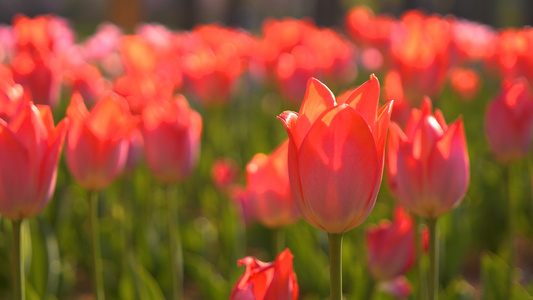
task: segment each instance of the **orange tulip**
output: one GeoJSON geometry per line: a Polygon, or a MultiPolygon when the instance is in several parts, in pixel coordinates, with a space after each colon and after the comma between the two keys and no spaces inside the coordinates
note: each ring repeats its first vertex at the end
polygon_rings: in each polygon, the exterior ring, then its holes
{"type": "Polygon", "coordinates": [[[396,123],[391,123],[387,159],[389,185],[401,204],[416,214],[426,218],[435,218],[447,212],[460,203],[466,192],[469,181],[469,162],[463,124],[461,119],[448,126],[439,110],[432,114],[431,101],[426,97],[421,110],[413,109],[404,133],[396,123]]]}
{"type": "Polygon", "coordinates": [[[58,162],[66,131],[68,120],[64,120],[55,128],[50,108],[46,106],[36,106],[30,102],[26,102],[23,106],[11,119],[8,123],[0,119],[0,207],[0,214],[14,221],[18,221],[38,214],[48,203],[55,188],[58,162]]]}
{"type": "Polygon", "coordinates": [[[278,116],[286,126],[289,137],[288,163],[291,188],[297,206],[304,219],[312,225],[329,233],[343,233],[357,226],[365,220],[374,206],[382,177],[385,141],[392,107],[392,100],[378,111],[379,82],[373,74],[369,80],[355,90],[347,97],[336,103],[334,96],[326,86],[314,78],[309,80],[306,93],[299,113],[287,111],[278,116]]]}
{"type": "Polygon", "coordinates": [[[252,257],[247,257],[238,261],[239,265],[246,265],[246,270],[235,286],[230,296],[230,300],[241,300],[245,299],[252,300],[271,300],[288,299],[296,300],[298,297],[298,283],[292,265],[293,256],[288,248],[280,253],[274,262],[270,263],[265,263],[252,257]]]}
{"type": "Polygon", "coordinates": [[[450,73],[450,81],[452,89],[459,95],[461,99],[466,100],[470,100],[475,97],[478,93],[480,88],[480,79],[478,74],[475,70],[466,68],[453,68],[450,73]]]}
{"type": "Polygon", "coordinates": [[[288,140],[282,144],[270,155],[261,154],[256,154],[246,168],[248,184],[246,195],[253,211],[253,216],[262,224],[267,227],[276,228],[293,224],[298,220],[299,214],[291,194],[287,164],[288,150],[288,140]]]}
{"type": "Polygon", "coordinates": [[[496,157],[502,161],[507,162],[517,161],[527,156],[530,150],[533,131],[533,96],[528,92],[529,86],[527,81],[522,78],[512,82],[505,81],[498,96],[489,104],[485,121],[485,126],[489,143],[496,157]]]}
{"type": "Polygon", "coordinates": [[[75,93],[67,110],[67,115],[73,120],[67,136],[66,157],[67,166],[74,178],[84,187],[91,190],[99,190],[105,187],[122,172],[127,158],[129,136],[137,124],[137,120],[131,116],[125,99],[113,93],[108,93],[101,98],[89,113],[80,94],[75,93]]]}
{"type": "Polygon", "coordinates": [[[183,96],[178,96],[174,101],[164,102],[148,106],[143,110],[142,117],[142,121],[146,161],[151,172],[160,180],[166,183],[173,183],[184,179],[190,174],[199,154],[200,140],[202,128],[202,120],[200,115],[195,111],[190,108],[186,100],[183,96]]]}

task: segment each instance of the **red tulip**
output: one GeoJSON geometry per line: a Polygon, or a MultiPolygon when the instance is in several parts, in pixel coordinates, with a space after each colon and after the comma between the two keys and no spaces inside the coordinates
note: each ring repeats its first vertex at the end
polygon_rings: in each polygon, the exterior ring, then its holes
{"type": "Polygon", "coordinates": [[[246,167],[248,184],[246,196],[248,197],[248,201],[253,210],[255,218],[266,227],[277,228],[295,223],[299,217],[299,213],[294,202],[290,187],[288,170],[287,166],[288,146],[288,140],[282,144],[269,156],[261,153],[254,156],[252,160],[246,167]]]}
{"type": "Polygon", "coordinates": [[[146,160],[149,168],[154,175],[160,180],[166,183],[173,183],[184,179],[190,174],[199,154],[200,139],[202,128],[202,120],[200,115],[195,111],[190,108],[186,100],[183,96],[178,96],[174,101],[164,102],[148,106],[143,110],[142,117],[142,121],[146,160]]]}
{"type": "Polygon", "coordinates": [[[293,270],[292,264],[293,256],[288,248],[279,254],[275,261],[271,263],[264,263],[252,257],[247,257],[238,261],[239,265],[246,265],[246,270],[235,286],[230,297],[231,300],[271,300],[290,299],[294,300],[298,298],[298,286],[296,276],[293,270]]]}
{"type": "Polygon", "coordinates": [[[32,98],[35,103],[40,104],[49,105],[53,107],[57,105],[60,98],[61,80],[61,71],[58,59],[52,55],[43,51],[36,50],[32,55],[28,52],[22,51],[15,56],[11,62],[11,66],[13,71],[13,77],[16,82],[20,84],[31,93],[32,98]]]}
{"type": "Polygon", "coordinates": [[[215,185],[219,190],[223,190],[229,187],[234,183],[238,176],[239,168],[236,162],[231,159],[227,158],[223,158],[221,159],[217,159],[214,163],[211,170],[212,179],[215,185]]]}
{"type": "Polygon", "coordinates": [[[23,92],[24,91],[21,85],[17,84],[10,78],[6,78],[4,79],[0,79],[0,118],[7,122],[28,102],[28,94],[23,92]]]}
{"type": "Polygon", "coordinates": [[[460,119],[448,127],[439,109],[432,115],[431,101],[427,97],[423,104],[422,110],[413,109],[404,133],[397,124],[392,123],[390,127],[391,131],[388,143],[388,153],[387,158],[389,185],[401,204],[416,214],[426,218],[435,218],[447,212],[460,203],[466,192],[469,181],[469,162],[462,119],[460,119]]]}
{"type": "MultiPolygon", "coordinates": [[[[439,93],[445,81],[445,76],[449,68],[450,61],[451,26],[448,20],[434,16],[426,16],[422,13],[418,11],[410,11],[405,14],[400,21],[393,28],[391,32],[391,44],[390,51],[395,68],[400,74],[404,92],[406,96],[406,100],[419,101],[425,95],[435,95],[439,93]]],[[[416,106],[420,102],[411,103],[412,106],[416,106]]]]}
{"type": "Polygon", "coordinates": [[[371,275],[375,280],[384,281],[389,281],[407,272],[413,264],[415,256],[415,230],[412,218],[400,207],[395,210],[393,223],[386,221],[381,222],[378,226],[370,227],[366,233],[368,265],[371,275]]]}
{"type": "Polygon", "coordinates": [[[291,188],[297,206],[304,219],[312,225],[329,233],[342,233],[356,227],[365,220],[374,206],[382,177],[385,141],[392,107],[392,100],[378,111],[379,83],[376,77],[372,75],[368,81],[356,89],[347,97],[336,103],[334,96],[326,86],[314,78],[309,80],[306,93],[299,114],[289,111],[282,113],[279,117],[286,126],[289,137],[288,163],[291,188]]]}
{"type": "Polygon", "coordinates": [[[49,106],[36,106],[30,102],[26,102],[23,106],[11,119],[8,123],[0,119],[0,207],[0,214],[14,221],[33,216],[39,213],[48,203],[55,188],[58,162],[67,127],[67,119],[63,120],[59,125],[55,127],[49,106]]]}
{"type": "Polygon", "coordinates": [[[129,137],[138,122],[131,115],[125,99],[113,93],[109,93],[100,98],[91,112],[88,111],[80,94],[75,93],[67,110],[67,115],[73,120],[67,136],[66,157],[67,166],[74,178],[84,187],[91,190],[99,190],[105,187],[122,172],[127,159],[129,137]]]}
{"type": "Polygon", "coordinates": [[[485,121],[485,126],[490,146],[498,159],[505,162],[510,162],[519,160],[528,155],[530,149],[533,131],[533,96],[528,92],[529,86],[525,79],[518,79],[513,82],[505,81],[499,95],[489,105],[485,121]]]}

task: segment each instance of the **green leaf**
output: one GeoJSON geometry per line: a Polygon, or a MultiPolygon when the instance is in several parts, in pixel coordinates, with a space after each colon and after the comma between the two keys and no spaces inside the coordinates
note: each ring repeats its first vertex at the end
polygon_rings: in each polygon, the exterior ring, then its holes
{"type": "Polygon", "coordinates": [[[502,259],[495,255],[490,253],[484,253],[481,258],[482,268],[483,297],[483,299],[488,300],[498,300],[505,299],[508,297],[506,296],[508,277],[508,266],[502,259]]]}

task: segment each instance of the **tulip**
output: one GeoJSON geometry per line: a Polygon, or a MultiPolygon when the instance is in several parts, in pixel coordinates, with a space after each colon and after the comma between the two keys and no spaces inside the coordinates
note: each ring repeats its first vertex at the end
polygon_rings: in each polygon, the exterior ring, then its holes
{"type": "Polygon", "coordinates": [[[246,271],[236,284],[230,296],[230,300],[269,300],[290,299],[294,300],[298,298],[298,285],[296,275],[293,270],[292,264],[293,256],[288,248],[278,255],[275,261],[271,263],[265,263],[252,257],[247,257],[238,261],[238,265],[246,265],[246,271]]]}
{"type": "Polygon", "coordinates": [[[128,143],[131,133],[137,124],[137,120],[131,116],[125,99],[113,93],[109,93],[101,97],[90,113],[85,106],[84,101],[79,93],[75,93],[67,110],[67,115],[73,120],[67,136],[66,159],[67,165],[74,178],[84,187],[89,190],[101,190],[113,181],[122,171],[125,165],[128,151],[128,143]]]}
{"type": "Polygon", "coordinates": [[[92,110],[88,111],[80,94],[76,92],[72,97],[71,102],[67,110],[67,115],[71,118],[72,122],[67,135],[66,158],[67,165],[74,179],[88,190],[90,237],[94,292],[97,300],[105,299],[101,269],[98,212],[98,191],[110,184],[123,170],[126,162],[130,137],[131,133],[137,124],[137,120],[131,116],[125,99],[118,95],[110,92],[101,97],[92,110]]]}
{"type": "Polygon", "coordinates": [[[470,100],[478,94],[480,86],[480,79],[478,73],[472,69],[462,68],[454,68],[450,73],[450,81],[452,89],[459,95],[461,99],[470,100]]]}
{"type": "Polygon", "coordinates": [[[469,162],[463,124],[461,119],[448,126],[445,121],[442,113],[438,110],[432,115],[431,101],[426,97],[421,110],[413,109],[404,133],[397,124],[392,123],[390,127],[391,131],[389,139],[387,160],[388,164],[388,176],[391,189],[396,195],[400,204],[420,216],[427,218],[436,218],[447,212],[460,203],[466,192],[469,181],[469,162]]]}
{"type": "Polygon", "coordinates": [[[200,137],[202,129],[202,120],[200,115],[190,108],[186,100],[183,96],[179,96],[172,101],[149,106],[144,109],[142,115],[142,128],[144,139],[146,160],[149,168],[156,178],[165,183],[174,183],[185,179],[191,172],[197,160],[200,146],[200,137]]]}
{"type": "Polygon", "coordinates": [[[200,144],[200,137],[202,129],[202,120],[200,115],[190,108],[185,98],[180,95],[172,101],[162,102],[146,106],[142,113],[142,129],[144,140],[145,156],[148,167],[154,176],[166,185],[166,219],[168,230],[168,245],[170,253],[172,283],[172,299],[182,299],[183,270],[182,253],[177,227],[175,223],[174,206],[175,199],[173,194],[172,185],[183,180],[190,175],[198,157],[200,144]]]}
{"type": "Polygon", "coordinates": [[[234,183],[238,176],[239,170],[237,163],[233,160],[229,158],[222,158],[216,160],[213,165],[211,171],[211,176],[214,183],[218,190],[226,190],[234,183]]]}
{"type": "Polygon", "coordinates": [[[49,106],[36,106],[27,101],[23,106],[11,119],[8,124],[0,118],[1,156],[2,168],[0,168],[0,213],[4,216],[15,221],[36,215],[47,205],[55,188],[57,169],[60,154],[67,128],[67,120],[63,121],[55,128],[49,106]]]}
{"type": "Polygon", "coordinates": [[[0,118],[0,159],[2,163],[0,169],[0,214],[12,220],[13,238],[13,260],[14,300],[25,299],[25,282],[24,269],[22,261],[21,232],[21,226],[23,219],[36,215],[47,205],[55,188],[58,163],[62,146],[67,129],[68,119],[61,121],[59,125],[55,127],[49,106],[36,106],[31,102],[26,102],[10,117],[9,123],[0,118]]]}
{"type": "Polygon", "coordinates": [[[526,158],[530,150],[533,131],[533,96],[528,92],[529,88],[528,82],[524,78],[520,78],[513,81],[504,81],[503,85],[499,94],[489,105],[487,111],[485,121],[485,126],[489,143],[496,158],[505,164],[503,180],[505,187],[505,202],[507,206],[507,222],[508,240],[506,244],[506,248],[508,247],[507,255],[508,269],[506,288],[507,297],[509,299],[513,283],[512,276],[515,265],[515,249],[514,245],[515,237],[515,227],[514,216],[515,206],[512,192],[512,164],[526,158]]]}
{"type": "Polygon", "coordinates": [[[342,299],[342,271],[341,267],[342,237],[343,233],[361,224],[370,213],[375,203],[382,177],[385,141],[392,107],[392,100],[378,111],[379,83],[375,76],[371,75],[369,80],[352,92],[349,96],[342,97],[337,104],[331,91],[319,81],[313,78],[308,81],[306,93],[299,113],[287,111],[278,116],[286,127],[289,137],[288,164],[291,189],[297,206],[303,218],[312,225],[328,233],[330,252],[330,280],[332,300],[342,299]]]}
{"type": "Polygon", "coordinates": [[[60,97],[61,83],[61,71],[58,59],[52,55],[43,51],[36,51],[32,54],[24,51],[19,52],[11,62],[11,66],[13,71],[13,77],[16,82],[20,84],[31,93],[33,101],[38,104],[49,105],[53,107],[57,106],[60,97]]]}
{"type": "Polygon", "coordinates": [[[397,124],[392,123],[390,127],[391,131],[388,147],[388,176],[391,189],[400,203],[415,214],[426,218],[429,234],[429,255],[430,259],[428,275],[428,291],[430,300],[437,299],[438,291],[438,259],[437,218],[459,204],[466,192],[469,180],[469,165],[463,123],[461,119],[448,126],[439,110],[432,114],[431,100],[425,97],[421,111],[413,108],[404,133],[397,124]]]}
{"type": "Polygon", "coordinates": [[[289,137],[288,163],[291,187],[296,204],[304,219],[312,225],[329,233],[343,233],[357,226],[364,221],[374,206],[382,176],[385,142],[392,104],[392,100],[377,112],[379,96],[379,83],[376,77],[372,75],[369,80],[354,91],[340,103],[336,103],[333,95],[329,89],[318,80],[310,79],[307,85],[307,90],[299,113],[287,111],[279,116],[286,127],[289,137]]]}
{"type": "Polygon", "coordinates": [[[508,163],[520,160],[526,157],[530,150],[533,131],[533,96],[528,92],[529,86],[526,80],[522,78],[512,82],[505,81],[498,96],[489,104],[485,120],[485,126],[489,143],[496,157],[503,162],[508,163]]]}
{"type": "Polygon", "coordinates": [[[246,168],[248,184],[247,194],[253,207],[255,218],[263,225],[270,228],[278,228],[292,224],[298,220],[299,214],[293,199],[290,188],[287,164],[288,148],[288,140],[282,144],[269,156],[261,153],[254,156],[246,168]]]}
{"type": "Polygon", "coordinates": [[[377,226],[370,227],[366,233],[368,264],[371,275],[375,280],[384,281],[391,280],[406,273],[412,267],[415,257],[415,230],[412,218],[400,207],[395,210],[393,223],[387,221],[383,221],[377,226]]]}
{"type": "Polygon", "coordinates": [[[9,123],[10,119],[21,109],[23,108],[25,103],[29,101],[28,93],[24,93],[23,87],[21,85],[17,84],[11,79],[3,77],[6,79],[0,79],[0,118],[9,123]]]}

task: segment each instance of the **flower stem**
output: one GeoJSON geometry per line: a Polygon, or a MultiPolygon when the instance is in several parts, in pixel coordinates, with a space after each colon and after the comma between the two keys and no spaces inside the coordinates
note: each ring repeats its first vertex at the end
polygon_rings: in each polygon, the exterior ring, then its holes
{"type": "Polygon", "coordinates": [[[272,248],[274,252],[273,255],[274,259],[280,253],[284,250],[285,246],[285,232],[283,227],[279,227],[281,228],[276,228],[272,229],[273,239],[273,248],[272,248]]]}
{"type": "Polygon", "coordinates": [[[513,199],[511,188],[512,182],[511,177],[512,169],[512,165],[507,165],[504,170],[504,176],[506,193],[507,213],[508,238],[509,240],[507,244],[509,248],[508,259],[507,287],[506,294],[506,298],[509,299],[511,298],[512,286],[513,282],[512,277],[514,266],[514,251],[515,253],[514,240],[515,232],[513,219],[515,217],[513,213],[514,208],[513,199]]]}
{"type": "Polygon", "coordinates": [[[329,246],[330,254],[330,288],[331,300],[342,300],[342,241],[343,233],[328,233],[329,246]]]}
{"type": "Polygon", "coordinates": [[[415,252],[416,256],[415,261],[417,271],[418,291],[418,295],[417,299],[422,300],[427,300],[427,292],[426,287],[427,281],[423,280],[424,276],[423,266],[422,262],[423,250],[422,252],[423,247],[423,243],[420,232],[421,218],[416,216],[412,216],[415,221],[415,226],[414,230],[415,238],[415,252]]]}
{"type": "Polygon", "coordinates": [[[178,219],[177,206],[173,204],[176,202],[175,188],[172,184],[166,187],[166,216],[168,235],[167,244],[170,254],[171,270],[172,299],[176,300],[183,299],[182,295],[183,279],[183,256],[180,236],[178,230],[178,219]]]}
{"type": "Polygon", "coordinates": [[[429,218],[426,222],[428,227],[429,233],[429,263],[428,286],[428,290],[429,300],[433,300],[438,299],[439,268],[439,246],[438,242],[437,229],[437,218],[429,218]]]}
{"type": "Polygon", "coordinates": [[[25,299],[25,283],[24,268],[22,256],[21,237],[21,229],[22,219],[17,221],[12,221],[13,235],[13,253],[14,265],[13,269],[14,291],[14,300],[21,300],[25,299]]]}
{"type": "Polygon", "coordinates": [[[89,211],[89,215],[90,235],[92,267],[93,267],[93,287],[96,300],[104,300],[105,298],[102,273],[102,266],[100,250],[99,220],[98,217],[98,191],[92,191],[88,191],[89,211]]]}

